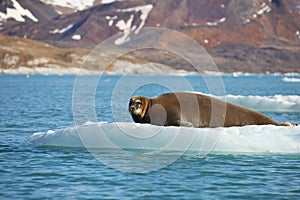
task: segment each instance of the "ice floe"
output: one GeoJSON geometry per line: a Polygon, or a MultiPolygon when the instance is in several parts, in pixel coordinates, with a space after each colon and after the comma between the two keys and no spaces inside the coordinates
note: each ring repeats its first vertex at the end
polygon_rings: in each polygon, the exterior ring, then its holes
{"type": "Polygon", "coordinates": [[[285,77],[281,79],[283,80],[281,81],[288,82],[300,82],[300,78],[295,78],[285,77]]]}
{"type": "Polygon", "coordinates": [[[30,145],[47,146],[74,147],[83,147],[97,149],[120,149],[124,151],[131,150],[139,150],[143,151],[147,150],[162,151],[174,151],[190,153],[200,153],[204,152],[221,153],[300,153],[300,127],[283,127],[270,125],[258,126],[255,125],[251,126],[223,128],[201,128],[179,127],[167,127],[155,126],[147,124],[140,124],[128,122],[115,122],[111,123],[101,122],[96,123],[90,122],[83,125],[56,130],[51,130],[44,132],[34,133],[29,139],[30,145]]]}

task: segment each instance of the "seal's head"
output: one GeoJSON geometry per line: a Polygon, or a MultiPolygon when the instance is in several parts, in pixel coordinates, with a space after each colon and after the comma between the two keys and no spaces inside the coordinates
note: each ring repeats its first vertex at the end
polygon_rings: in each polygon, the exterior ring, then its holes
{"type": "Polygon", "coordinates": [[[149,99],[145,97],[141,96],[133,96],[130,100],[129,105],[129,109],[128,107],[129,113],[133,116],[138,116],[142,118],[144,117],[147,111],[149,104],[149,99]]]}

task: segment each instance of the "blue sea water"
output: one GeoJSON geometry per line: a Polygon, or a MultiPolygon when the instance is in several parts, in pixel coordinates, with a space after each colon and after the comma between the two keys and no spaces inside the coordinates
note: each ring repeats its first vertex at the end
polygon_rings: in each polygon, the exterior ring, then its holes
{"type": "MultiPolygon", "coordinates": [[[[127,76],[105,75],[100,78],[95,76],[85,76],[77,77],[73,76],[13,75],[0,75],[0,199],[7,199],[181,199],[300,199],[300,153],[225,153],[221,154],[211,153],[204,157],[193,155],[183,155],[175,161],[160,169],[146,173],[127,173],[110,167],[99,161],[84,148],[72,148],[61,146],[36,146],[27,142],[33,133],[73,127],[82,121],[89,120],[89,113],[79,113],[84,117],[74,121],[74,107],[74,83],[79,80],[83,80],[84,84],[76,87],[91,87],[96,83],[93,99],[96,105],[83,104],[90,101],[89,94],[82,96],[82,108],[92,106],[95,110],[97,121],[105,121],[109,122],[120,121],[131,122],[125,108],[120,108],[113,99],[120,101],[120,105],[127,104],[128,96],[138,94],[152,97],[173,90],[190,90],[180,80],[187,80],[192,90],[217,96],[231,95],[236,99],[244,99],[249,106],[253,105],[259,108],[268,107],[269,111],[262,111],[268,116],[279,122],[290,121],[300,123],[300,112],[299,108],[300,88],[299,75],[288,76],[282,75],[243,75],[239,76],[227,75],[211,77],[193,76],[180,77],[172,76],[127,76]],[[283,106],[283,110],[277,110],[278,106],[283,106]],[[293,110],[284,111],[287,107],[293,110]],[[221,79],[224,89],[219,83],[221,79]],[[114,110],[119,113],[116,117],[114,110]]],[[[105,151],[101,153],[113,160],[123,162],[125,159],[105,151]]]]}

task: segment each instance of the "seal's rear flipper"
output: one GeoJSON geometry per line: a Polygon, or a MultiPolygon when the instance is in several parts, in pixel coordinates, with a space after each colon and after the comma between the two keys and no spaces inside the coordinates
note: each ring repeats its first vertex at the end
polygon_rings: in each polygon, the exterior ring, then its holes
{"type": "Polygon", "coordinates": [[[282,124],[278,124],[281,126],[299,126],[297,125],[299,124],[290,122],[286,122],[282,124]]]}

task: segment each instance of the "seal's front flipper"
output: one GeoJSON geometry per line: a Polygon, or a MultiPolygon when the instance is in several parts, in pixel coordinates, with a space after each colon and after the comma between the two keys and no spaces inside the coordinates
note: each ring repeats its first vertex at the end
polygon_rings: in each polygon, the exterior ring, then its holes
{"type": "Polygon", "coordinates": [[[178,125],[181,126],[189,127],[193,127],[193,124],[190,122],[186,121],[182,121],[178,120],[178,125]]]}

